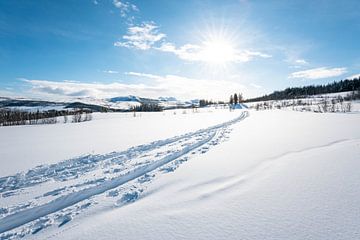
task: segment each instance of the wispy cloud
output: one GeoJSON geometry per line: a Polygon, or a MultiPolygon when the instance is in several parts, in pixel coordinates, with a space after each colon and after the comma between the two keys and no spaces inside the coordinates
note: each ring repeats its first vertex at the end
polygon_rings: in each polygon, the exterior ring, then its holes
{"type": "Polygon", "coordinates": [[[163,76],[146,73],[129,72],[125,74],[141,78],[147,78],[144,83],[130,84],[116,82],[104,84],[105,83],[87,83],[63,81],[35,80],[23,79],[26,83],[30,84],[30,94],[43,98],[58,99],[81,97],[87,97],[104,98],[128,95],[133,95],[156,98],[160,96],[172,96],[181,99],[207,98],[212,99],[227,99],[227,96],[235,90],[246,92],[247,88],[237,82],[217,80],[197,79],[174,75],[167,75],[163,76]]]}
{"type": "Polygon", "coordinates": [[[166,41],[166,34],[159,31],[159,27],[155,23],[151,22],[152,23],[142,23],[141,25],[129,27],[127,34],[122,37],[124,41],[118,41],[113,44],[118,47],[123,47],[141,50],[147,50],[152,49],[164,52],[172,53],[182,60],[194,62],[207,62],[211,59],[216,60],[218,54],[223,62],[247,62],[252,60],[255,58],[271,58],[271,55],[257,51],[247,50],[242,50],[234,49],[229,46],[224,45],[218,46],[209,46],[209,42],[204,42],[201,44],[185,44],[179,47],[178,47],[173,43],[166,41]]]}
{"type": "Polygon", "coordinates": [[[122,17],[128,17],[128,14],[131,12],[135,11],[139,11],[138,7],[135,5],[125,1],[121,0],[113,0],[113,5],[120,10],[120,13],[122,17]]]}
{"type": "Polygon", "coordinates": [[[159,79],[160,77],[161,76],[150,74],[145,73],[131,72],[126,72],[123,74],[131,76],[142,77],[154,79],[159,79]]]}
{"type": "Polygon", "coordinates": [[[227,99],[227,96],[232,93],[234,89],[240,91],[247,91],[247,88],[241,84],[231,81],[216,80],[200,79],[190,78],[181,76],[173,75],[167,75],[163,76],[151,74],[143,73],[132,73],[132,75],[136,75],[142,77],[147,77],[154,80],[155,85],[162,89],[166,89],[165,96],[173,96],[177,97],[181,99],[202,98],[214,99],[221,98],[227,99]]]}
{"type": "Polygon", "coordinates": [[[304,68],[304,67],[309,65],[309,62],[304,59],[300,58],[288,58],[288,59],[284,61],[292,65],[289,66],[289,68],[297,69],[304,68]]]}
{"type": "Polygon", "coordinates": [[[165,89],[162,89],[158,86],[154,86],[142,84],[128,84],[116,82],[107,84],[101,83],[84,83],[78,82],[60,81],[38,80],[31,80],[25,79],[23,80],[31,85],[31,93],[37,96],[42,96],[46,98],[62,98],[85,97],[89,97],[102,98],[133,94],[133,95],[150,96],[154,96],[158,93],[165,91],[165,89]]]}
{"type": "Polygon", "coordinates": [[[102,72],[112,74],[116,74],[120,72],[112,70],[111,70],[105,70],[102,72]]]}
{"type": "Polygon", "coordinates": [[[325,78],[334,77],[342,75],[347,72],[346,68],[342,67],[343,68],[335,68],[319,67],[321,68],[316,68],[307,70],[294,72],[289,75],[289,78],[294,78],[313,79],[320,79],[325,78]]]}
{"type": "Polygon", "coordinates": [[[186,44],[178,48],[172,43],[165,42],[158,48],[155,49],[165,52],[169,52],[174,54],[182,60],[198,62],[205,62],[209,61],[209,58],[214,58],[216,54],[219,54],[224,62],[247,62],[257,57],[264,58],[271,58],[271,55],[256,51],[245,50],[241,51],[234,49],[228,49],[224,48],[221,53],[213,52],[209,51],[207,43],[203,43],[202,45],[186,44]],[[213,54],[210,57],[209,54],[213,54]]]}
{"type": "Polygon", "coordinates": [[[309,63],[304,59],[296,59],[295,62],[297,64],[303,65],[307,65],[309,63]]]}
{"type": "Polygon", "coordinates": [[[128,33],[122,37],[124,41],[118,41],[114,43],[114,46],[130,48],[145,50],[149,49],[154,46],[153,45],[166,37],[166,35],[158,31],[158,26],[151,22],[149,23],[143,23],[140,25],[136,26],[132,26],[128,28],[128,33]]]}

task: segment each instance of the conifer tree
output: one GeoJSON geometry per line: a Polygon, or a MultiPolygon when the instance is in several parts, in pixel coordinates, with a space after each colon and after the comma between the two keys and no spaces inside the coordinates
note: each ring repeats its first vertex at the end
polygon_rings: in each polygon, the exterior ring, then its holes
{"type": "Polygon", "coordinates": [[[236,93],[234,95],[234,104],[237,104],[238,102],[238,97],[236,93]]]}
{"type": "Polygon", "coordinates": [[[233,96],[231,95],[230,94],[230,99],[229,103],[232,105],[234,102],[233,96]]]}

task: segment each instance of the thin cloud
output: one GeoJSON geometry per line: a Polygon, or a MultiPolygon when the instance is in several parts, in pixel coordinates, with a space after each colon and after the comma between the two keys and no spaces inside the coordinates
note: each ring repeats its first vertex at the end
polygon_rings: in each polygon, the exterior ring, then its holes
{"type": "Polygon", "coordinates": [[[157,75],[149,74],[145,73],[131,72],[126,72],[123,74],[131,76],[142,77],[154,79],[159,79],[159,76],[157,75]]]}
{"type": "Polygon", "coordinates": [[[105,70],[102,72],[112,74],[116,74],[120,72],[117,71],[109,70],[105,70]]]}
{"type": "Polygon", "coordinates": [[[321,67],[319,68],[311,69],[302,71],[294,72],[289,75],[289,78],[293,78],[312,79],[320,79],[325,78],[334,77],[342,75],[347,72],[346,68],[342,67],[343,68],[333,68],[321,67]]]}
{"type": "Polygon", "coordinates": [[[147,78],[151,80],[143,81],[147,83],[129,84],[116,82],[110,83],[85,83],[58,81],[40,80],[33,80],[23,79],[26,83],[30,84],[30,93],[43,98],[58,99],[84,97],[105,98],[128,95],[135,95],[145,97],[156,98],[160,96],[170,96],[185,100],[198,98],[219,99],[227,99],[227,95],[232,93],[236,88],[240,91],[247,91],[247,88],[237,82],[217,80],[197,79],[174,75],[166,75],[164,76],[145,73],[130,72],[126,74],[142,78],[147,78]]]}
{"type": "Polygon", "coordinates": [[[138,7],[135,5],[125,1],[121,0],[113,0],[113,5],[120,10],[120,15],[123,17],[127,17],[129,13],[133,12],[134,11],[139,11],[138,7]]]}
{"type": "Polygon", "coordinates": [[[138,49],[143,50],[147,50],[153,47],[153,45],[166,37],[166,35],[158,31],[158,26],[151,22],[149,23],[143,23],[140,25],[136,26],[132,26],[128,28],[128,33],[122,37],[124,41],[119,41],[114,43],[114,46],[130,48],[138,49]]]}
{"type": "Polygon", "coordinates": [[[303,65],[307,65],[309,63],[304,59],[296,59],[295,62],[297,64],[303,65]]]}
{"type": "MultiPolygon", "coordinates": [[[[148,23],[143,23],[139,25],[129,27],[126,35],[122,36],[123,40],[115,42],[114,46],[140,50],[149,50],[151,49],[174,54],[180,59],[192,62],[208,62],[209,58],[214,60],[215,56],[209,56],[209,49],[206,42],[202,43],[201,45],[188,43],[178,47],[173,43],[166,41],[166,34],[159,31],[159,27],[155,23],[152,22],[148,23]]],[[[221,52],[221,58],[223,58],[224,62],[247,62],[257,58],[271,58],[272,56],[263,52],[248,50],[240,50],[229,48],[221,52]]],[[[210,50],[210,54],[213,54],[210,50]]],[[[220,54],[219,52],[214,54],[220,54]]]]}
{"type": "Polygon", "coordinates": [[[289,68],[298,69],[304,68],[305,66],[309,65],[309,62],[304,59],[300,58],[296,58],[290,57],[284,61],[292,65],[288,66],[289,68]]]}
{"type": "Polygon", "coordinates": [[[164,76],[145,73],[140,73],[132,72],[132,76],[147,77],[154,80],[154,84],[161,89],[166,89],[166,96],[174,96],[180,99],[206,98],[211,99],[222,98],[227,99],[227,96],[232,93],[234,89],[238,89],[240,91],[247,91],[246,87],[236,82],[230,81],[217,80],[197,79],[174,75],[166,75],[164,76]]]}
{"type": "Polygon", "coordinates": [[[38,80],[29,80],[23,80],[31,85],[31,93],[48,97],[60,98],[73,97],[87,97],[102,98],[126,95],[154,96],[158,93],[165,90],[158,87],[160,86],[154,86],[142,84],[127,84],[115,82],[106,84],[100,83],[84,83],[72,82],[60,81],[38,80]]]}
{"type": "MultiPolygon", "coordinates": [[[[169,52],[174,54],[178,57],[183,60],[195,62],[207,62],[209,58],[208,53],[206,49],[206,45],[204,44],[202,45],[186,44],[178,48],[172,43],[165,42],[161,45],[157,50],[165,52],[169,52]]],[[[221,56],[225,58],[225,62],[247,62],[252,60],[255,58],[271,58],[271,55],[256,51],[252,51],[248,50],[239,51],[235,49],[232,50],[221,56]]]]}

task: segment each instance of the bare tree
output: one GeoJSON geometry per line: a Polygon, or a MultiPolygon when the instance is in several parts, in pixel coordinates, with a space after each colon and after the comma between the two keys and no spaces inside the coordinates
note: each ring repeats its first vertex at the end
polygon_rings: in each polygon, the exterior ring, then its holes
{"type": "Polygon", "coordinates": [[[349,103],[346,103],[345,108],[345,112],[351,112],[352,107],[352,103],[351,102],[347,102],[349,103]]]}

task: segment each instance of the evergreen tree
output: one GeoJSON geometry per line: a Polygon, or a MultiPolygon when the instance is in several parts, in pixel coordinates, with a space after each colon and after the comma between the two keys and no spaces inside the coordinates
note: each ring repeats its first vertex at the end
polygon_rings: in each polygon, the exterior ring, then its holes
{"type": "Polygon", "coordinates": [[[232,105],[234,102],[233,96],[231,95],[230,94],[230,99],[229,103],[232,105]]]}
{"type": "Polygon", "coordinates": [[[346,79],[336,82],[331,83],[324,85],[319,85],[315,86],[313,85],[301,87],[297,87],[287,88],[281,91],[274,91],[273,93],[259,97],[245,100],[248,102],[273,100],[293,99],[300,98],[313,95],[330,93],[334,93],[350,91],[360,91],[360,78],[355,78],[351,80],[346,79]]]}
{"type": "Polygon", "coordinates": [[[234,104],[237,104],[238,102],[238,97],[236,93],[234,95],[234,104]]]}

